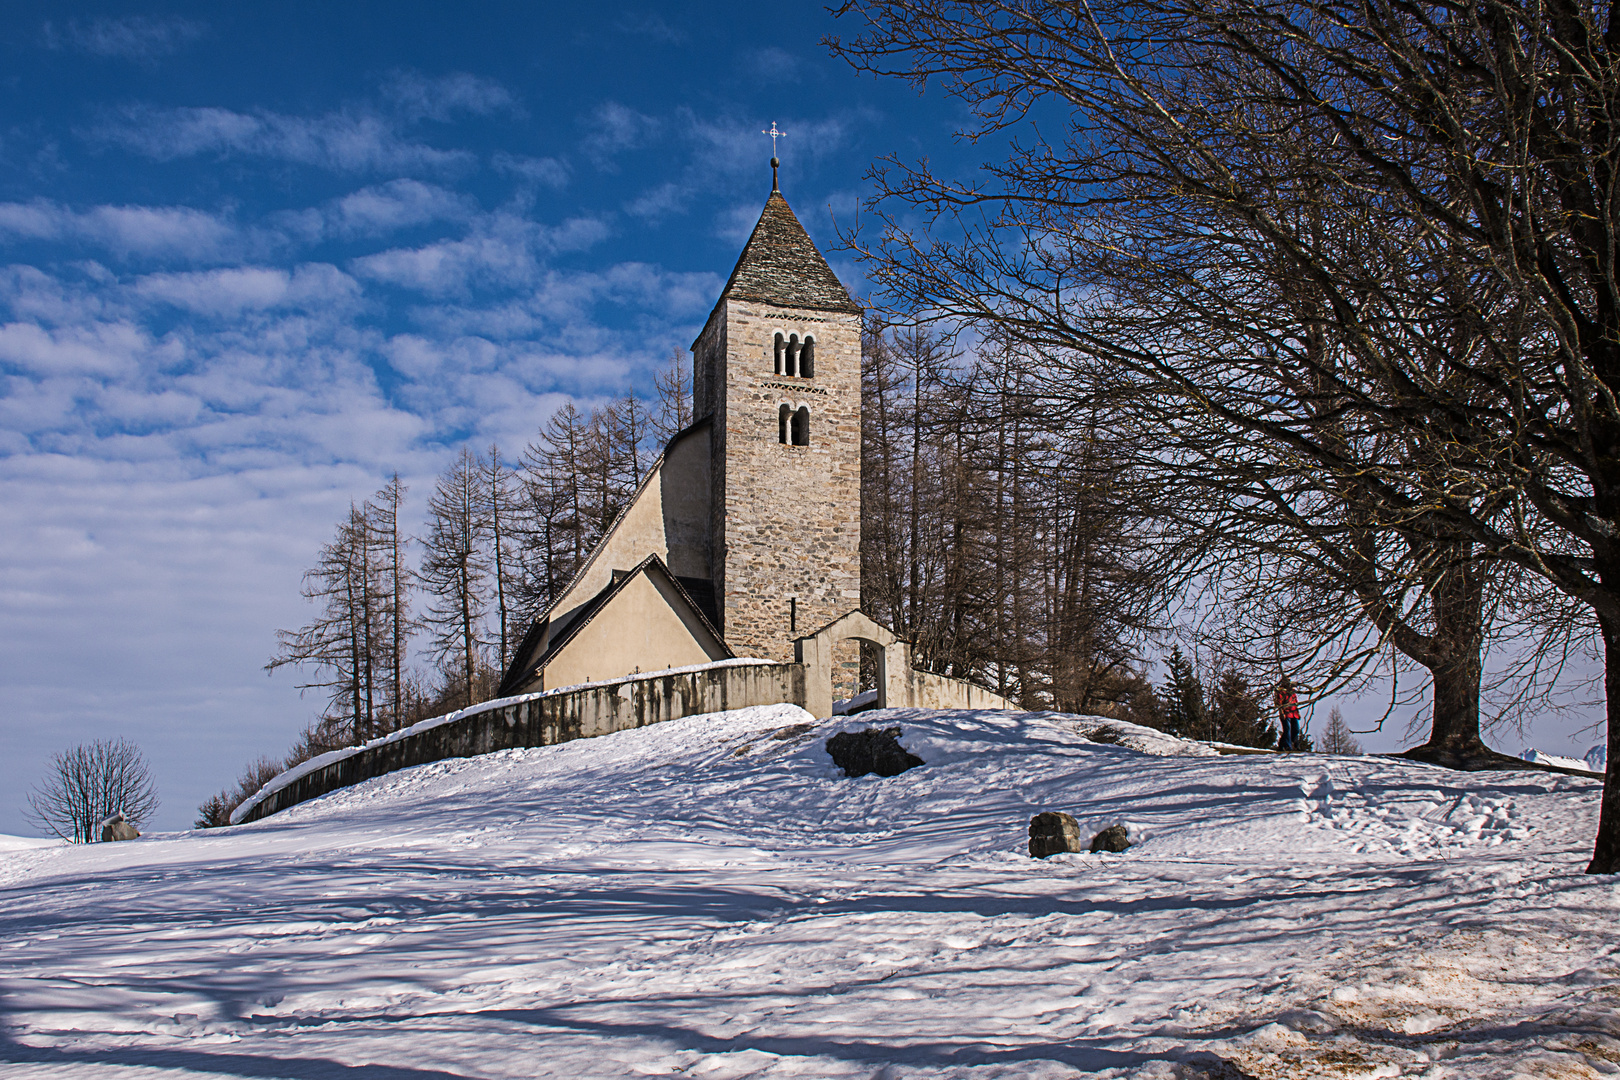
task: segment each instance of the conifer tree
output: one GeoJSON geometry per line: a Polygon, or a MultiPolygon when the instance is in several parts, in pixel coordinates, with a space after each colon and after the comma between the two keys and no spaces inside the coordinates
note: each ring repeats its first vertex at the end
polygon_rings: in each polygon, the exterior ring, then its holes
{"type": "Polygon", "coordinates": [[[399,515],[406,491],[397,471],[366,505],[366,515],[379,563],[378,602],[377,615],[382,623],[375,643],[383,659],[379,669],[383,672],[382,691],[387,703],[382,727],[390,731],[403,725],[407,714],[410,683],[405,671],[409,642],[413,628],[410,617],[409,597],[413,576],[405,557],[410,538],[402,531],[399,515]]]}
{"type": "Polygon", "coordinates": [[[692,364],[690,356],[679,347],[673,349],[665,365],[655,376],[655,388],[658,400],[658,407],[649,420],[652,431],[661,442],[666,442],[676,434],[693,423],[692,364]]]}
{"type": "Polygon", "coordinates": [[[1210,737],[1210,728],[1203,687],[1190,660],[1184,655],[1178,646],[1174,646],[1170,657],[1166,660],[1167,676],[1160,693],[1164,706],[1164,731],[1184,738],[1201,739],[1210,737]]]}

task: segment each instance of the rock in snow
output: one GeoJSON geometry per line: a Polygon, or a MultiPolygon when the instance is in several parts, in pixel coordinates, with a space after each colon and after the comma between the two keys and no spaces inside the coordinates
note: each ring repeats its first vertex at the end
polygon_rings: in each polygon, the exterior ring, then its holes
{"type": "Polygon", "coordinates": [[[1118,853],[1124,852],[1131,846],[1126,827],[1121,824],[1114,824],[1097,833],[1092,840],[1089,851],[1093,853],[1101,852],[1118,853]]]}
{"type": "Polygon", "coordinates": [[[133,840],[139,838],[140,834],[127,820],[121,811],[107,818],[101,822],[101,842],[112,842],[133,840]]]}
{"type": "Polygon", "coordinates": [[[924,764],[924,760],[905,750],[898,741],[902,730],[897,726],[884,729],[870,728],[855,732],[841,732],[828,740],[826,747],[835,764],[844,771],[846,777],[854,778],[873,773],[883,777],[892,777],[924,764]]]}
{"type": "Polygon", "coordinates": [[[1029,827],[1029,852],[1032,857],[1044,859],[1056,854],[1082,852],[1079,826],[1075,818],[1066,813],[1049,811],[1037,814],[1031,820],[1029,827]]]}

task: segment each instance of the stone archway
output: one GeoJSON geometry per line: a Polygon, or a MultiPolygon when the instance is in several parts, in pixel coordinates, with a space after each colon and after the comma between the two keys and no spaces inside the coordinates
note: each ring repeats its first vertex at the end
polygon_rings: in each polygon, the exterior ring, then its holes
{"type": "Polygon", "coordinates": [[[849,639],[870,641],[881,649],[877,684],[877,707],[902,707],[910,704],[911,668],[911,645],[857,609],[846,613],[812,634],[795,639],[795,660],[805,668],[805,708],[818,718],[831,717],[833,702],[834,644],[849,639]]]}

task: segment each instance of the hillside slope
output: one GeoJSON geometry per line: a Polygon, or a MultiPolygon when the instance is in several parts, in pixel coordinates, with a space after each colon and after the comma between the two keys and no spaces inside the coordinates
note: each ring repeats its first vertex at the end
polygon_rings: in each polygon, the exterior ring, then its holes
{"type": "Polygon", "coordinates": [[[1229,757],[1123,724],[1123,746],[1084,738],[1103,721],[1051,714],[893,712],[818,724],[791,705],[684,719],[592,740],[437,763],[380,778],[247,826],[87,847],[0,852],[0,1074],[33,1077],[355,1076],[388,1080],[458,1077],[1020,1077],[1597,1076],[1620,1071],[1613,928],[1620,885],[1582,875],[1600,784],[1547,773],[1458,774],[1404,761],[1308,755],[1229,757]],[[892,722],[927,765],[890,779],[843,779],[822,749],[830,733],[892,722]],[[1067,809],[1091,832],[1122,820],[1137,842],[1128,853],[1032,860],[1024,853],[1028,818],[1041,809],[1067,809]]]}

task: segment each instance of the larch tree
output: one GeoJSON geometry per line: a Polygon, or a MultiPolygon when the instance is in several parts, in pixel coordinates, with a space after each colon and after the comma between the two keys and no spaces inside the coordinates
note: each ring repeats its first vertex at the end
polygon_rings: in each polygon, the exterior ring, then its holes
{"type": "Polygon", "coordinates": [[[423,618],[429,632],[429,650],[445,676],[451,704],[464,706],[482,699],[488,665],[483,656],[490,570],[488,555],[489,522],[484,481],[487,466],[465,447],[438,479],[429,504],[428,534],[420,540],[423,553],[419,577],[431,601],[423,618]]]}
{"type": "Polygon", "coordinates": [[[405,556],[411,539],[401,528],[400,513],[407,490],[396,472],[366,505],[365,514],[379,563],[378,604],[376,613],[381,622],[376,644],[383,657],[382,668],[384,675],[382,691],[387,703],[383,727],[391,731],[402,725],[409,711],[409,681],[406,674],[409,644],[413,629],[410,613],[410,596],[413,574],[405,556]]]}
{"type": "Polygon", "coordinates": [[[651,430],[658,439],[665,442],[694,422],[692,391],[692,362],[688,353],[678,347],[673,349],[665,365],[655,374],[655,388],[658,404],[650,419],[651,430]]]}
{"type": "Polygon", "coordinates": [[[380,675],[393,667],[383,646],[391,640],[385,613],[391,594],[385,590],[376,534],[364,508],[351,504],[348,515],[338,528],[333,540],[322,547],[315,566],[305,573],[301,590],[305,598],[319,605],[320,611],[312,621],[296,630],[277,630],[278,651],[266,665],[268,673],[292,664],[306,673],[307,681],[299,684],[299,690],[323,689],[329,697],[321,720],[321,737],[333,746],[349,745],[375,734],[380,675]]]}

